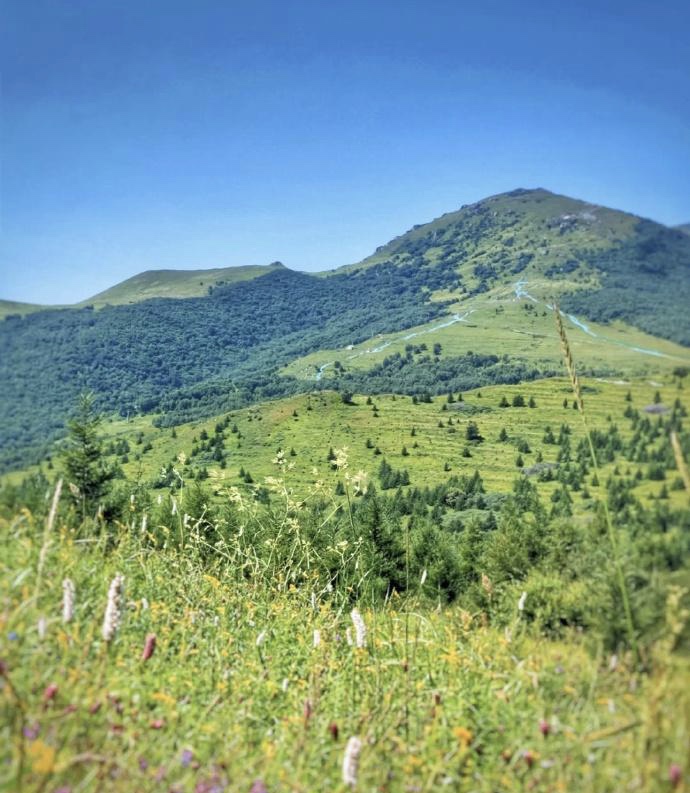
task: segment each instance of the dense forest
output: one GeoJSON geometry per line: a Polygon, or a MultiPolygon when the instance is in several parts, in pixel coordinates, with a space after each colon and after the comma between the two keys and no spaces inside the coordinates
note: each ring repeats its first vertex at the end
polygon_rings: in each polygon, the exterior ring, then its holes
{"type": "MultiPolygon", "coordinates": [[[[64,418],[80,391],[93,390],[100,408],[123,415],[160,410],[163,403],[178,402],[173,393],[182,388],[186,397],[196,398],[193,387],[209,379],[222,377],[221,390],[234,393],[236,380],[252,392],[276,380],[275,367],[319,348],[363,341],[371,336],[425,322],[445,311],[445,304],[427,301],[428,289],[444,287],[453,276],[443,269],[398,268],[387,263],[362,271],[324,279],[281,269],[251,281],[218,287],[207,298],[158,299],[127,306],[41,312],[22,318],[8,318],[0,326],[0,377],[3,382],[3,398],[0,404],[1,465],[14,466],[45,450],[46,443],[61,434],[64,418]]],[[[296,385],[278,386],[276,394],[296,385]]]]}

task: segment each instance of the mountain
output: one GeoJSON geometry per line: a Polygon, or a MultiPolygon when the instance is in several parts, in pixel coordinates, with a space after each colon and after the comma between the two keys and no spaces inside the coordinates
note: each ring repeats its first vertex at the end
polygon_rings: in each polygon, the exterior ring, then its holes
{"type": "Polygon", "coordinates": [[[80,390],[93,390],[101,409],[125,416],[151,412],[160,426],[212,415],[262,399],[326,388],[374,393],[395,391],[420,395],[530,379],[561,371],[550,308],[557,297],[575,332],[578,362],[592,372],[630,371],[690,364],[690,316],[690,236],[629,214],[535,189],[494,196],[414,228],[380,248],[364,261],[329,273],[305,274],[275,264],[264,268],[200,271],[151,271],[127,280],[78,307],[10,316],[0,323],[0,373],[5,389],[0,406],[0,465],[17,466],[44,454],[48,443],[64,432],[64,421],[80,390]]]}
{"type": "Polygon", "coordinates": [[[284,267],[279,261],[268,265],[245,266],[199,270],[151,270],[136,275],[78,304],[80,306],[92,305],[98,307],[106,305],[118,305],[135,303],[155,298],[177,298],[200,297],[206,295],[216,287],[253,279],[284,267]]]}
{"type": "Polygon", "coordinates": [[[687,223],[676,226],[676,230],[677,229],[686,234],[690,234],[690,223],[687,223]]]}
{"type": "Polygon", "coordinates": [[[23,315],[46,309],[49,307],[35,304],[0,299],[0,319],[4,319],[6,316],[17,315],[23,315]]]}

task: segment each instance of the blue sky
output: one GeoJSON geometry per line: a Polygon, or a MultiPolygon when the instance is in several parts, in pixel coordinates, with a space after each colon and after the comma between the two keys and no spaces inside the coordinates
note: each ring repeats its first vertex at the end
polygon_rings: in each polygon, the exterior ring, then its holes
{"type": "Polygon", "coordinates": [[[80,300],[144,269],[203,268],[282,261],[293,269],[320,270],[356,261],[409,227],[499,191],[536,186],[634,212],[670,224],[690,221],[690,6],[685,2],[460,2],[256,0],[252,3],[165,0],[5,0],[0,45],[2,76],[0,298],[59,304],[80,300]]]}

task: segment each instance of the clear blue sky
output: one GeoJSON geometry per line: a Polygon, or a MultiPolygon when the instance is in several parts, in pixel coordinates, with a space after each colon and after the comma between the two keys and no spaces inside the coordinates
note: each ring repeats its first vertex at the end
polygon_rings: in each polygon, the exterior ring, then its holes
{"type": "Polygon", "coordinates": [[[2,71],[2,173],[0,298],[53,303],[77,301],[144,269],[213,267],[281,261],[295,269],[318,270],[356,261],[409,227],[486,196],[518,187],[543,187],[674,224],[690,220],[690,5],[684,0],[658,2],[517,2],[421,0],[255,0],[251,4],[226,0],[4,0],[0,47],[2,71]]]}

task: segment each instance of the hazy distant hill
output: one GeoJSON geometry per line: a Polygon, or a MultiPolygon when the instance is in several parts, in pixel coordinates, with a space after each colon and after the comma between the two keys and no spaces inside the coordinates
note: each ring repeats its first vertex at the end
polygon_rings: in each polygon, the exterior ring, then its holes
{"type": "MultiPolygon", "coordinates": [[[[79,390],[96,391],[101,408],[122,414],[157,411],[163,424],[218,412],[259,399],[328,386],[312,374],[285,376],[282,367],[320,350],[339,349],[433,321],[445,325],[466,305],[498,313],[526,291],[541,302],[540,316],[546,319],[548,302],[557,296],[562,307],[589,321],[619,320],[657,336],[690,346],[690,235],[631,215],[539,190],[519,190],[489,198],[416,227],[385,245],[359,264],[316,275],[294,272],[280,265],[207,271],[149,271],[93,297],[81,308],[37,311],[0,322],[0,376],[4,385],[0,411],[1,464],[14,465],[43,450],[48,439],[58,436],[79,390]]],[[[347,387],[367,390],[399,388],[408,393],[443,391],[449,381],[459,388],[535,377],[559,367],[557,345],[537,361],[528,355],[536,343],[525,312],[516,316],[509,347],[500,340],[479,356],[469,349],[437,366],[431,358],[406,367],[404,377],[390,368],[347,375],[347,387]]]]}
{"type": "Polygon", "coordinates": [[[9,315],[23,315],[46,309],[48,307],[35,304],[0,299],[0,320],[9,315]]]}
{"type": "Polygon", "coordinates": [[[690,223],[685,223],[687,224],[682,224],[677,226],[676,228],[686,234],[690,234],[690,223]]]}
{"type": "Polygon", "coordinates": [[[209,294],[209,290],[224,285],[252,279],[284,267],[280,262],[264,266],[245,266],[199,270],[151,270],[136,275],[78,304],[80,306],[92,305],[96,306],[129,304],[155,298],[177,298],[200,297],[209,294]]]}

